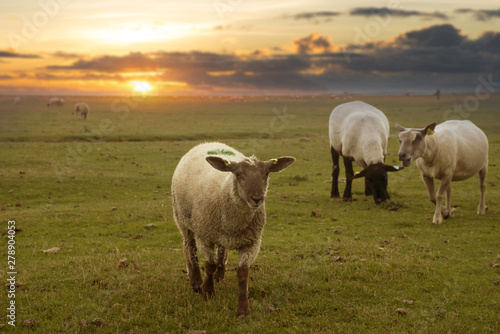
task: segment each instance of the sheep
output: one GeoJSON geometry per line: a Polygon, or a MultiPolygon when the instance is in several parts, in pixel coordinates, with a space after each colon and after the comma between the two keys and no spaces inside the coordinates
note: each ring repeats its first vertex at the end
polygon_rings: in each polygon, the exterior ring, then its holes
{"type": "Polygon", "coordinates": [[[346,185],[343,196],[343,201],[352,201],[351,187],[353,179],[365,177],[365,196],[373,195],[375,203],[378,204],[390,198],[387,189],[388,179],[387,172],[400,171],[403,167],[384,165],[389,131],[389,122],[382,111],[362,101],[354,101],[341,104],[334,108],[329,118],[329,129],[330,147],[333,164],[331,198],[339,198],[338,181],[339,171],[339,156],[343,156],[346,176],[346,185]],[[352,164],[353,160],[364,169],[354,175],[352,164]]]}
{"type": "Polygon", "coordinates": [[[21,98],[19,97],[15,97],[13,103],[15,105],[17,105],[21,103],[21,98]]]}
{"type": "Polygon", "coordinates": [[[52,97],[47,104],[48,107],[55,106],[61,107],[64,106],[64,100],[60,98],[56,97],[52,97]]]}
{"type": "Polygon", "coordinates": [[[195,292],[201,292],[205,298],[214,296],[214,280],[219,281],[224,278],[227,250],[238,250],[239,254],[238,259],[237,276],[239,291],[236,314],[239,318],[250,314],[247,293],[249,268],[259,252],[263,230],[266,222],[265,203],[269,172],[281,172],[296,160],[292,157],[282,157],[265,161],[258,160],[255,156],[247,157],[234,149],[222,143],[205,143],[194,147],[181,159],[173,174],[172,183],[173,218],[183,237],[184,253],[191,286],[195,292]],[[198,247],[205,258],[205,277],[202,281],[196,253],[198,247]],[[213,251],[217,245],[217,254],[213,251]]]}
{"type": "Polygon", "coordinates": [[[450,200],[451,192],[451,181],[459,181],[467,179],[477,174],[479,175],[480,193],[480,201],[477,211],[477,215],[484,215],[486,210],[485,201],[485,180],[488,168],[488,140],[484,132],[471,122],[467,120],[450,120],[437,125],[433,122],[422,129],[406,128],[398,124],[400,148],[398,154],[399,160],[403,162],[403,166],[410,166],[411,162],[415,161],[417,166],[420,171],[422,179],[427,188],[430,200],[436,205],[432,223],[436,225],[442,223],[442,215],[446,218],[451,217],[452,211],[450,200]],[[437,193],[434,193],[434,178],[441,180],[437,193]],[[446,192],[446,206],[441,205],[443,197],[446,192]]]}
{"type": "Polygon", "coordinates": [[[81,118],[85,120],[86,120],[90,109],[89,105],[86,103],[80,102],[75,104],[73,115],[74,114],[77,118],[79,113],[81,117],[81,118]]]}

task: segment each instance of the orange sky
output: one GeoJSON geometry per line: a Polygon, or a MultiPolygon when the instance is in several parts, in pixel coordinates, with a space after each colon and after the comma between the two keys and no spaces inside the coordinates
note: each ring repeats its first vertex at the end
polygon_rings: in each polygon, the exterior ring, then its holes
{"type": "Polygon", "coordinates": [[[151,94],[267,94],[289,92],[313,93],[376,90],[383,81],[383,89],[390,91],[392,87],[416,91],[425,85],[450,85],[450,89],[464,89],[480,73],[497,73],[498,68],[488,62],[498,58],[500,53],[494,46],[497,41],[500,6],[496,1],[479,0],[474,2],[441,0],[433,1],[406,1],[400,0],[335,2],[324,0],[300,1],[224,0],[196,1],[125,1],[107,0],[96,2],[86,2],[67,0],[47,0],[33,1],[7,0],[0,4],[0,30],[4,33],[0,43],[0,94],[17,95],[32,94],[125,95],[149,85],[151,94]],[[425,61],[436,66],[425,66],[416,54],[426,54],[425,61]],[[406,56],[410,59],[407,68],[397,61],[406,56]],[[427,83],[424,75],[438,77],[435,82],[427,83]],[[460,48],[459,55],[451,56],[453,48],[460,48]],[[469,77],[463,76],[464,67],[468,67],[469,77]],[[481,67],[474,64],[474,60],[487,64],[481,67]],[[449,63],[456,63],[455,68],[448,68],[449,63]],[[450,58],[440,65],[444,56],[450,58]]]}

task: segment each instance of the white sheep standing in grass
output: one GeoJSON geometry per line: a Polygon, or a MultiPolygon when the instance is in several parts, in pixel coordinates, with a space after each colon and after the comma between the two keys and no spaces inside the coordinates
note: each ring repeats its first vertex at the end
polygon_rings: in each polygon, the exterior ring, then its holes
{"type": "Polygon", "coordinates": [[[259,252],[263,230],[266,222],[265,201],[267,192],[269,172],[281,172],[296,160],[292,157],[282,157],[265,161],[258,160],[255,156],[247,157],[234,149],[222,143],[204,143],[193,148],[181,159],[173,175],[172,184],[173,213],[176,224],[183,236],[184,251],[190,283],[195,292],[202,292],[204,297],[214,296],[214,280],[219,281],[224,278],[227,250],[239,250],[237,274],[239,292],[236,315],[245,316],[250,313],[247,295],[249,268],[259,252]],[[205,277],[202,281],[196,253],[198,247],[205,258],[205,277]],[[217,246],[217,255],[213,250],[217,246]]]}
{"type": "Polygon", "coordinates": [[[375,203],[378,204],[390,198],[387,191],[388,179],[387,173],[402,170],[397,166],[384,165],[387,148],[387,144],[389,133],[389,123],[384,113],[378,109],[362,101],[354,101],[341,104],[334,108],[329,118],[329,133],[331,154],[333,163],[331,198],[339,198],[338,181],[339,171],[339,157],[343,156],[346,178],[346,185],[343,196],[343,201],[352,201],[351,187],[353,179],[365,177],[365,195],[373,195],[375,203]],[[364,169],[358,173],[354,174],[352,164],[353,160],[364,169]]]}
{"type": "Polygon", "coordinates": [[[488,140],[484,132],[471,122],[467,120],[450,120],[437,125],[433,123],[422,129],[408,128],[395,124],[400,131],[399,135],[400,147],[398,155],[404,166],[410,166],[411,162],[415,160],[427,189],[431,202],[435,204],[435,211],[432,224],[440,224],[442,220],[442,213],[446,219],[451,217],[452,211],[450,199],[451,193],[451,181],[459,181],[467,179],[477,174],[479,175],[480,193],[480,200],[477,211],[477,215],[484,215],[486,209],[485,200],[486,176],[488,169],[488,140]],[[436,194],[434,188],[434,178],[441,180],[436,194]],[[446,206],[440,205],[446,192],[446,206]]]}
{"type": "Polygon", "coordinates": [[[19,97],[15,97],[13,103],[15,105],[17,105],[21,103],[21,98],[19,97]]]}
{"type": "Polygon", "coordinates": [[[87,103],[79,102],[80,103],[76,103],[74,109],[74,113],[73,113],[77,118],[80,113],[81,118],[85,120],[86,120],[90,111],[90,107],[89,106],[87,103]]]}
{"type": "Polygon", "coordinates": [[[52,97],[54,98],[49,99],[49,101],[47,105],[49,107],[56,106],[60,107],[64,106],[64,100],[60,98],[56,97],[52,97]]]}

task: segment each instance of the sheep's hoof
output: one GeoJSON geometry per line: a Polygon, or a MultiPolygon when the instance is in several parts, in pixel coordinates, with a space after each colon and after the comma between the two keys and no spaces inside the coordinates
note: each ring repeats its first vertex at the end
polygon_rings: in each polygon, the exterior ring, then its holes
{"type": "Polygon", "coordinates": [[[217,282],[222,282],[224,279],[225,274],[223,270],[217,270],[214,275],[214,280],[217,282]]]}
{"type": "Polygon", "coordinates": [[[353,201],[352,197],[344,197],[341,199],[345,202],[352,202],[353,201]]]}
{"type": "Polygon", "coordinates": [[[246,316],[250,315],[250,310],[247,302],[245,305],[241,305],[238,303],[237,311],[236,312],[236,316],[240,318],[242,318],[246,316]]]}
{"type": "Polygon", "coordinates": [[[201,293],[202,291],[202,289],[200,287],[196,288],[193,287],[193,291],[196,293],[201,293]]]}
{"type": "Polygon", "coordinates": [[[339,193],[331,193],[331,198],[339,198],[340,197],[339,193]]]}

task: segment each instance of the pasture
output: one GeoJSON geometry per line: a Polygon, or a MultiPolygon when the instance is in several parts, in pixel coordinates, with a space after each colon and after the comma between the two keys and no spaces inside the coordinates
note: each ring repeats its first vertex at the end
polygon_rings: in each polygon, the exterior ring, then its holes
{"type": "MultiPolygon", "coordinates": [[[[6,285],[7,271],[8,220],[15,220],[16,327],[9,325],[7,288],[0,295],[0,332],[65,333],[247,333],[500,333],[500,95],[482,101],[468,117],[488,135],[490,145],[486,195],[487,215],[476,216],[479,194],[478,177],[452,184],[452,205],[458,207],[453,217],[437,227],[431,224],[434,210],[415,164],[389,176],[389,190],[392,200],[376,207],[372,199],[364,196],[364,180],[353,180],[353,203],[330,199],[331,162],[328,139],[328,120],[331,110],[342,101],[329,98],[248,98],[244,102],[216,99],[152,97],[139,98],[113,97],[66,98],[65,107],[46,107],[47,98],[29,96],[16,106],[10,97],[0,98],[0,229],[2,233],[0,280],[6,285]],[[190,148],[203,141],[221,141],[246,154],[268,159],[289,154],[298,160],[284,172],[271,175],[267,201],[267,223],[259,256],[250,270],[249,293],[251,316],[241,319],[234,317],[237,292],[236,272],[237,254],[230,251],[225,281],[216,285],[216,297],[207,301],[193,293],[186,275],[181,236],[172,218],[170,184],[175,165],[190,148]],[[92,108],[86,121],[71,115],[75,101],[85,100],[92,108]],[[56,253],[41,252],[54,247],[61,249],[56,253]]],[[[422,127],[433,122],[441,122],[453,105],[463,103],[466,95],[446,96],[439,101],[427,96],[355,97],[380,108],[388,117],[391,127],[386,164],[402,165],[397,161],[398,139],[394,122],[409,127],[422,127]]],[[[340,177],[345,177],[342,163],[340,177]]]]}

